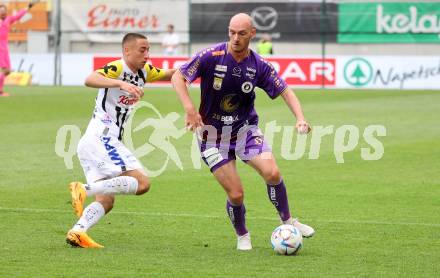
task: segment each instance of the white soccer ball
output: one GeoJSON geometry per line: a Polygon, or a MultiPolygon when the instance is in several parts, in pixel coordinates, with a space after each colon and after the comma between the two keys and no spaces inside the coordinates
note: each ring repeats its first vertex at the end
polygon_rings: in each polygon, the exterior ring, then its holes
{"type": "Polygon", "coordinates": [[[284,224],[274,230],[271,236],[271,243],[274,251],[282,255],[294,255],[302,248],[303,238],[301,232],[296,228],[292,225],[284,224]]]}

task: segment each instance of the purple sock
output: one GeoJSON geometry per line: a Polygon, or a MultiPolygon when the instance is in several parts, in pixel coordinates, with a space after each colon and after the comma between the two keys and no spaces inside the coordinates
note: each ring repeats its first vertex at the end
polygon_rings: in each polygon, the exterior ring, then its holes
{"type": "Polygon", "coordinates": [[[291,216],[290,214],[288,201],[287,196],[286,188],[284,184],[283,179],[279,184],[275,185],[271,185],[267,184],[267,189],[268,195],[270,200],[276,208],[279,214],[282,221],[284,221],[288,220],[291,216]]]}
{"type": "Polygon", "coordinates": [[[249,232],[246,228],[245,223],[245,216],[246,210],[244,204],[238,205],[239,206],[233,205],[228,200],[226,204],[226,209],[229,217],[235,229],[237,235],[241,236],[249,232]]]}

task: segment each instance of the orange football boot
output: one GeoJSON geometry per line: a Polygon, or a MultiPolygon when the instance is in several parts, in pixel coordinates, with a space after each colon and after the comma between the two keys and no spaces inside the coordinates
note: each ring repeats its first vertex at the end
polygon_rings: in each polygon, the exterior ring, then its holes
{"type": "Polygon", "coordinates": [[[69,185],[69,189],[71,193],[71,203],[76,215],[79,217],[81,217],[84,208],[83,207],[86,197],[86,192],[82,183],[78,182],[71,182],[69,185]]]}
{"type": "Polygon", "coordinates": [[[70,230],[67,234],[66,238],[66,242],[72,246],[74,247],[89,248],[103,248],[105,247],[97,243],[92,239],[84,232],[74,231],[70,230]]]}

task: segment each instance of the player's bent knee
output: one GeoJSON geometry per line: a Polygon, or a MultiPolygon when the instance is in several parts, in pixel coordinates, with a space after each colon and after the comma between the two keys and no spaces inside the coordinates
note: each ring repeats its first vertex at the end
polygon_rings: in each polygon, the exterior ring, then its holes
{"type": "Polygon", "coordinates": [[[150,187],[150,183],[149,179],[145,176],[140,176],[142,177],[138,178],[138,189],[136,193],[136,195],[141,195],[149,191],[150,187]]]}
{"type": "Polygon", "coordinates": [[[281,174],[278,168],[275,167],[266,173],[265,174],[264,178],[267,183],[273,184],[277,184],[280,182],[281,178],[281,174]]]}
{"type": "Polygon", "coordinates": [[[232,191],[228,193],[228,197],[231,202],[235,204],[239,204],[243,203],[244,196],[244,192],[241,190],[237,191],[232,191]]]}

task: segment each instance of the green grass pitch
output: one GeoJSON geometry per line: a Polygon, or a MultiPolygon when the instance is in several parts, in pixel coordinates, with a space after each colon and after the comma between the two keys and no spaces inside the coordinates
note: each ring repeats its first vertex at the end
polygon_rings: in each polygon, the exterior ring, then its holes
{"type": "MultiPolygon", "coordinates": [[[[78,125],[83,133],[92,113],[96,90],[79,87],[32,87],[28,88],[9,88],[12,97],[0,98],[0,224],[1,229],[0,260],[0,277],[440,277],[440,91],[354,91],[320,90],[298,91],[307,119],[315,126],[329,126],[356,125],[361,133],[360,143],[354,150],[344,155],[345,163],[337,164],[333,152],[334,133],[323,138],[319,159],[308,159],[307,155],[298,160],[285,160],[280,155],[280,135],[275,136],[274,152],[286,183],[293,214],[316,229],[316,236],[304,240],[304,247],[296,257],[277,256],[271,249],[269,238],[272,231],[279,223],[275,211],[267,197],[264,182],[251,168],[239,162],[239,170],[244,184],[248,226],[252,235],[254,249],[248,253],[235,251],[235,236],[225,212],[225,195],[206,167],[194,170],[189,153],[191,138],[189,133],[172,142],[179,152],[184,171],[171,162],[163,174],[152,179],[152,190],[143,196],[118,196],[113,211],[89,231],[92,238],[106,247],[100,251],[72,248],[65,243],[65,235],[76,220],[69,204],[68,182],[75,180],[84,181],[82,170],[75,156],[73,170],[66,169],[63,160],[55,154],[54,148],[57,131],[63,125],[78,125]],[[388,136],[379,138],[385,149],[383,158],[373,162],[361,159],[361,147],[369,146],[362,139],[362,131],[372,123],[386,126],[388,136]]],[[[281,99],[273,101],[259,92],[256,105],[263,128],[265,123],[275,119],[279,125],[294,124],[294,119],[281,99]]],[[[144,98],[158,108],[162,115],[175,111],[182,115],[182,110],[174,93],[169,89],[149,88],[144,98]]],[[[156,150],[140,160],[149,168],[160,167],[166,157],[162,151],[156,150]]],[[[155,115],[152,111],[143,110],[136,115],[135,122],[155,115]]],[[[134,139],[139,144],[149,136],[147,129],[134,139]]],[[[183,127],[183,117],[179,117],[177,127],[183,127]]],[[[191,94],[197,102],[198,92],[191,94]]]]}

